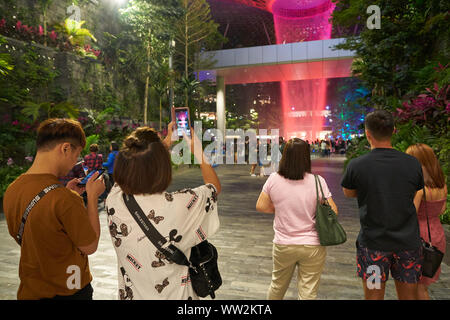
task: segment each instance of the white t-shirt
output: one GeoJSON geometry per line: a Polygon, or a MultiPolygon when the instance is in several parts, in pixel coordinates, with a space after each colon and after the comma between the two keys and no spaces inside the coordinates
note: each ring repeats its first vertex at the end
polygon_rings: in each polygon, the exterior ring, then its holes
{"type": "MultiPolygon", "coordinates": [[[[123,192],[116,184],[112,189],[106,201],[106,207],[111,238],[118,258],[119,300],[136,300],[141,299],[148,300],[167,299],[172,300],[199,299],[193,290],[189,277],[188,267],[168,262],[145,235],[127,208],[122,197],[123,192]]],[[[217,192],[212,183],[192,189],[185,189],[171,193],[166,192],[150,195],[135,195],[135,199],[152,224],[169,242],[177,247],[189,258],[192,247],[205,240],[216,232],[219,227],[219,222],[217,206],[217,192]]]]}
{"type": "MultiPolygon", "coordinates": [[[[315,228],[315,218],[317,202],[315,179],[313,174],[305,173],[304,180],[290,180],[285,178],[277,173],[272,173],[264,185],[262,191],[269,195],[275,209],[274,228],[275,234],[273,242],[280,245],[320,245],[318,234],[315,228]]],[[[326,181],[319,175],[319,180],[326,200],[332,196],[328,188],[326,181]]],[[[320,188],[318,186],[319,198],[322,198],[320,188]]]]}

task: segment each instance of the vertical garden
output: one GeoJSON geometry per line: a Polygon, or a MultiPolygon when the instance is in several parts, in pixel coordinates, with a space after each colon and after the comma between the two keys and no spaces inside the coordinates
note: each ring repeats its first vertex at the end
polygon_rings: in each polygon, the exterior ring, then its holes
{"type": "Polygon", "coordinates": [[[170,105],[188,105],[194,118],[198,115],[210,90],[207,84],[198,82],[193,71],[199,64],[211,62],[198,60],[200,51],[214,49],[226,40],[217,30],[218,25],[212,20],[209,7],[205,0],[133,0],[127,1],[105,0],[0,0],[0,199],[8,185],[31,165],[35,149],[34,139],[37,126],[42,120],[52,117],[68,117],[80,121],[86,133],[88,142],[85,153],[91,143],[99,143],[102,153],[107,153],[110,141],[120,141],[136,127],[147,124],[163,132],[170,118],[170,105]]]}

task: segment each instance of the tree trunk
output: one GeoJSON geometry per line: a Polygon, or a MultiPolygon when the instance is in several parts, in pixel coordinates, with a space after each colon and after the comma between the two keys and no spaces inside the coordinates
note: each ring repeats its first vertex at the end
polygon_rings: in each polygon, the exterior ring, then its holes
{"type": "Polygon", "coordinates": [[[44,9],[43,17],[44,21],[43,21],[44,37],[44,46],[47,46],[47,9],[44,9]]]}
{"type": "Polygon", "coordinates": [[[160,133],[162,129],[162,102],[161,95],[159,99],[160,115],[159,129],[160,133]]]}
{"type": "Polygon", "coordinates": [[[148,123],[148,97],[149,93],[150,69],[150,63],[151,43],[151,37],[149,33],[149,36],[147,50],[147,70],[145,87],[144,106],[144,124],[147,125],[148,123]]]}
{"type": "MultiPolygon", "coordinates": [[[[189,79],[188,72],[188,49],[189,45],[188,28],[188,17],[186,13],[185,18],[185,76],[187,81],[189,79]]],[[[185,91],[185,107],[188,107],[188,89],[186,86],[185,91]]],[[[187,1],[186,3],[186,10],[187,8],[187,1]]]]}

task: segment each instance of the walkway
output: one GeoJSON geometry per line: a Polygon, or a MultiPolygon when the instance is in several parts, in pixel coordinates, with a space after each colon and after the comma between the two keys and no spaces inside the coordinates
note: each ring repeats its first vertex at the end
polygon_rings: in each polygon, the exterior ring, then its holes
{"type": "MultiPolygon", "coordinates": [[[[255,209],[256,200],[266,179],[261,177],[249,177],[249,166],[242,165],[228,166],[223,165],[216,168],[221,180],[223,192],[219,197],[219,212],[221,223],[221,230],[210,240],[218,247],[220,269],[224,284],[217,293],[217,298],[225,300],[233,299],[242,300],[265,299],[267,289],[270,283],[272,266],[271,253],[273,234],[273,216],[257,213],[255,209]]],[[[355,242],[359,229],[359,223],[356,200],[344,198],[340,186],[343,163],[342,158],[313,159],[313,172],[322,175],[327,181],[340,212],[339,219],[348,233],[348,241],[340,246],[328,248],[328,255],[318,295],[318,299],[364,299],[360,279],[356,276],[355,255],[355,242]]],[[[117,277],[116,260],[106,222],[106,214],[101,211],[102,234],[98,252],[90,257],[91,270],[93,274],[94,299],[117,299],[117,277]]],[[[9,235],[4,217],[0,214],[0,299],[15,299],[19,282],[17,277],[20,249],[9,235]]],[[[199,169],[182,169],[176,173],[170,191],[181,188],[199,186],[202,182],[199,169]]],[[[436,299],[450,299],[450,267],[443,263],[440,281],[431,287],[431,298],[436,299]]],[[[297,299],[296,279],[294,278],[286,295],[285,299],[297,299]]],[[[386,299],[396,299],[394,282],[389,280],[386,291],[386,299]]]]}

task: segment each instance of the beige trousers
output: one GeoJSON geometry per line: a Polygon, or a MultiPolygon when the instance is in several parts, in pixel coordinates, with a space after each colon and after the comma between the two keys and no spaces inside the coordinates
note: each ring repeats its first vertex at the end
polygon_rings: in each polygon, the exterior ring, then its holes
{"type": "Polygon", "coordinates": [[[267,300],[282,300],[288,288],[296,267],[298,265],[298,299],[303,300],[311,300],[316,299],[321,275],[324,267],[326,255],[326,247],[310,245],[281,245],[273,244],[273,268],[271,285],[268,291],[267,300]]]}

